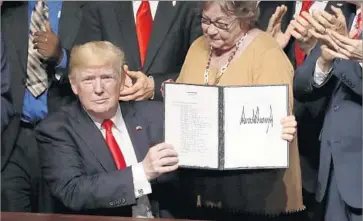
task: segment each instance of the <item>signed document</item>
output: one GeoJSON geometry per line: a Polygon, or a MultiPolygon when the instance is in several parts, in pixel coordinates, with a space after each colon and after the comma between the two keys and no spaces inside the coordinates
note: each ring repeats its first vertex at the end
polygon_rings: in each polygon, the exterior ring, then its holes
{"type": "Polygon", "coordinates": [[[282,128],[280,122],[282,118],[288,115],[288,85],[240,86],[228,87],[165,83],[165,142],[173,145],[178,153],[180,167],[208,169],[223,170],[249,169],[284,168],[289,167],[289,153],[288,142],[281,139],[282,128]]]}

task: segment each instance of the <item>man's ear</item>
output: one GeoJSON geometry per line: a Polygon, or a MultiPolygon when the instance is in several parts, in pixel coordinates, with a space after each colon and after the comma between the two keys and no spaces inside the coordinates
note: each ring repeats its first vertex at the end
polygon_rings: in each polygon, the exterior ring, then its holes
{"type": "Polygon", "coordinates": [[[71,75],[69,75],[69,79],[72,90],[75,95],[78,95],[78,91],[77,89],[75,76],[71,75]]]}

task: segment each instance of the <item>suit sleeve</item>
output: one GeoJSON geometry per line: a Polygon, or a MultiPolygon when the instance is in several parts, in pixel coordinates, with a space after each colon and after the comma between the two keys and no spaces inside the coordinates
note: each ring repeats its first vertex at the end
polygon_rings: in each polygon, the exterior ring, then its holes
{"type": "Polygon", "coordinates": [[[5,49],[5,45],[2,37],[1,40],[1,132],[3,132],[3,129],[7,126],[10,121],[11,117],[14,113],[13,107],[12,104],[12,98],[10,90],[10,74],[9,67],[7,61],[5,49]]]}
{"type": "Polygon", "coordinates": [[[331,72],[323,83],[319,85],[316,84],[314,80],[314,75],[316,67],[316,62],[321,53],[320,45],[317,45],[312,51],[301,66],[296,69],[294,77],[293,86],[294,95],[295,99],[301,102],[309,102],[309,109],[313,116],[318,116],[321,112],[325,110],[326,103],[330,99],[333,90],[337,82],[337,79],[334,75],[336,69],[332,68],[331,72]]]}
{"type": "Polygon", "coordinates": [[[362,68],[359,63],[360,62],[348,60],[338,60],[333,64],[334,75],[354,93],[360,96],[362,96],[362,68]]]}
{"type": "Polygon", "coordinates": [[[296,99],[302,102],[310,101],[314,101],[327,96],[331,95],[333,89],[336,83],[336,78],[333,76],[335,72],[334,64],[331,72],[325,81],[325,82],[318,86],[314,81],[314,74],[316,66],[316,62],[319,57],[321,53],[320,45],[317,45],[310,54],[301,66],[295,71],[294,82],[294,95],[296,99]]]}
{"type": "Polygon", "coordinates": [[[16,212],[29,212],[34,211],[35,208],[32,208],[31,200],[32,192],[32,183],[30,175],[32,172],[29,165],[29,150],[27,150],[26,146],[21,145],[17,145],[12,152],[10,158],[8,159],[5,167],[1,174],[1,182],[2,186],[1,191],[1,201],[2,203],[1,208],[3,211],[16,212]]]}
{"type": "Polygon", "coordinates": [[[96,173],[92,175],[87,174],[84,168],[83,160],[78,148],[72,140],[75,139],[68,134],[72,133],[66,126],[62,126],[66,122],[54,118],[50,119],[48,118],[41,123],[36,130],[36,136],[40,150],[41,165],[43,174],[53,196],[60,200],[65,206],[73,210],[96,209],[104,208],[102,209],[112,208],[135,204],[135,198],[132,173],[131,167],[127,167],[126,169],[109,172],[96,173]]]}
{"type": "MultiPolygon", "coordinates": [[[[185,4],[189,4],[188,7],[188,13],[186,17],[187,20],[188,18],[188,22],[186,22],[186,26],[180,28],[184,28],[184,38],[186,42],[187,48],[187,49],[191,46],[194,41],[202,35],[201,25],[200,20],[198,14],[196,10],[198,7],[197,2],[184,2],[185,4]]],[[[163,82],[167,81],[167,80],[171,79],[175,82],[179,75],[179,71],[175,73],[171,73],[161,74],[152,75],[154,79],[155,85],[155,89],[154,100],[162,100],[162,95],[160,90],[163,82]]]]}

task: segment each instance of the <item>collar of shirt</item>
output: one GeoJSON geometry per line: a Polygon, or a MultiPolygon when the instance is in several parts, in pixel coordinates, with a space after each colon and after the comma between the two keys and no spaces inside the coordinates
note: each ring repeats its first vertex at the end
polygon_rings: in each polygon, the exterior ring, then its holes
{"type": "MultiPolygon", "coordinates": [[[[152,17],[154,20],[156,12],[158,4],[159,1],[149,1],[151,10],[152,17]]],[[[133,5],[134,17],[136,21],[136,15],[139,8],[142,2],[143,1],[131,1],[133,2],[133,5]]]]}
{"type": "MultiPolygon", "coordinates": [[[[126,124],[125,123],[123,118],[122,115],[121,110],[119,105],[118,107],[115,116],[110,119],[114,124],[115,128],[120,132],[122,132],[122,125],[126,124]]],[[[102,121],[98,119],[97,119],[90,114],[86,111],[86,112],[95,124],[98,129],[100,130],[104,130],[104,128],[102,128],[102,121]]]]}

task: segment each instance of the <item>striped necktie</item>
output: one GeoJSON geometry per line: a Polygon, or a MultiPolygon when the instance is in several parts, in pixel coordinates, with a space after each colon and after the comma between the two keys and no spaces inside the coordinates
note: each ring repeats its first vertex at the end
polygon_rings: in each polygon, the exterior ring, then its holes
{"type": "Polygon", "coordinates": [[[28,48],[27,76],[26,85],[27,89],[31,92],[34,97],[38,97],[47,89],[48,85],[48,79],[46,70],[46,66],[44,62],[43,56],[34,48],[33,40],[34,40],[33,34],[38,31],[45,31],[46,22],[49,21],[49,10],[45,2],[41,0],[39,0],[33,10],[31,15],[30,22],[30,30],[28,48]]]}

